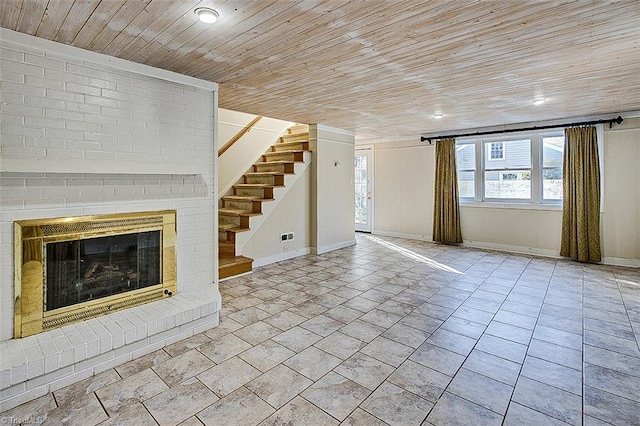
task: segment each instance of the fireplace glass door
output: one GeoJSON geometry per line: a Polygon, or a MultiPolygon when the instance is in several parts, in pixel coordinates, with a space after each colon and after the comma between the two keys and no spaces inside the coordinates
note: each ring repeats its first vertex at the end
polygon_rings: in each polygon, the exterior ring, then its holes
{"type": "Polygon", "coordinates": [[[161,230],[67,241],[46,243],[46,261],[44,294],[45,312],[93,300],[155,285],[162,283],[161,230]]]}

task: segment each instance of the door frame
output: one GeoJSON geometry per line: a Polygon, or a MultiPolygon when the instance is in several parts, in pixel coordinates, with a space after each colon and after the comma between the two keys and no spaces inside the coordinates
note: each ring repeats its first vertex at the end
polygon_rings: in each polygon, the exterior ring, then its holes
{"type": "Polygon", "coordinates": [[[373,233],[374,227],[374,162],[375,152],[373,144],[369,144],[365,145],[355,145],[355,155],[357,155],[359,151],[367,151],[371,154],[368,157],[367,172],[368,188],[371,195],[369,200],[370,210],[370,214],[368,222],[369,226],[369,229],[358,229],[356,224],[356,231],[363,232],[373,233]]]}

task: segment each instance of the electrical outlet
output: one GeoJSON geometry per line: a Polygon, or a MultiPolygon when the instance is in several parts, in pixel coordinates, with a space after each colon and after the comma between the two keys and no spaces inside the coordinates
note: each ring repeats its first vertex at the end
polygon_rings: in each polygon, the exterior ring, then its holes
{"type": "Polygon", "coordinates": [[[280,235],[280,242],[284,242],[293,240],[294,238],[294,233],[292,232],[288,232],[290,233],[284,233],[280,235]]]}

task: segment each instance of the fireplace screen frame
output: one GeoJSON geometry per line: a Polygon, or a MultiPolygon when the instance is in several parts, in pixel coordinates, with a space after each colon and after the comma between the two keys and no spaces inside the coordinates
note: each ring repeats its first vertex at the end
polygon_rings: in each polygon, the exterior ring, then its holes
{"type": "Polygon", "coordinates": [[[176,293],[176,255],[177,215],[175,210],[160,211],[26,220],[14,221],[14,284],[15,288],[14,311],[14,338],[21,338],[76,322],[172,296],[176,293]],[[162,272],[162,283],[51,310],[45,311],[46,244],[59,242],[129,234],[150,231],[160,231],[162,272]]]}

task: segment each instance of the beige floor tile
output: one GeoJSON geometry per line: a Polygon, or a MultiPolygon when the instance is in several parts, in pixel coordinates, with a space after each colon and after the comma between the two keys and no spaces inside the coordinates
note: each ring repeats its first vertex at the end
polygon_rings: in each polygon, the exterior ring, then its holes
{"type": "Polygon", "coordinates": [[[170,386],[175,385],[208,369],[215,365],[210,359],[195,349],[191,350],[166,361],[153,367],[152,368],[161,379],[170,386]]]}
{"type": "Polygon", "coordinates": [[[260,376],[261,372],[244,361],[237,357],[233,357],[197,375],[197,378],[217,395],[222,398],[254,379],[260,376]]]}
{"type": "Polygon", "coordinates": [[[59,406],[66,404],[73,404],[82,400],[85,395],[92,393],[103,387],[121,380],[120,376],[112,369],[106,371],[56,391],[54,393],[56,401],[59,406]]]}
{"type": "Polygon", "coordinates": [[[292,350],[288,349],[272,340],[268,340],[238,355],[238,357],[250,364],[254,367],[263,372],[267,371],[296,354],[292,350]]]}
{"type": "Polygon", "coordinates": [[[176,425],[194,415],[215,402],[219,399],[216,395],[203,384],[194,377],[192,377],[144,402],[145,406],[158,423],[164,426],[176,425]]]}
{"type": "Polygon", "coordinates": [[[216,402],[196,415],[207,426],[234,425],[241,425],[245,426],[256,425],[276,411],[268,404],[244,387],[242,387],[216,402]]]}
{"type": "Polygon", "coordinates": [[[130,405],[135,403],[142,402],[164,391],[169,388],[152,369],[147,369],[98,390],[96,393],[102,404],[109,414],[116,413],[130,405]]]}
{"type": "Polygon", "coordinates": [[[362,403],[361,408],[378,418],[391,425],[407,426],[420,425],[426,417],[433,406],[432,403],[417,396],[390,383],[385,382],[371,395],[362,403]]]}
{"type": "Polygon", "coordinates": [[[330,416],[326,413],[303,398],[298,396],[277,411],[260,424],[260,426],[266,426],[303,425],[318,425],[327,426],[338,425],[338,421],[330,416]]]}
{"type": "Polygon", "coordinates": [[[338,331],[330,335],[318,342],[314,344],[314,346],[328,353],[344,360],[348,358],[367,344],[362,341],[342,333],[338,331]]]}
{"type": "Polygon", "coordinates": [[[371,390],[375,390],[395,369],[391,366],[360,352],[345,361],[335,368],[334,371],[371,390]]]}
{"type": "Polygon", "coordinates": [[[286,360],[283,364],[296,371],[313,380],[317,380],[342,362],[342,360],[328,353],[314,347],[309,347],[296,355],[286,360]]]}
{"type": "Polygon", "coordinates": [[[35,421],[43,420],[39,423],[54,425],[85,426],[92,426],[108,419],[107,414],[93,392],[81,397],[72,404],[67,404],[59,407],[48,412],[39,418],[29,418],[35,421]]]}
{"type": "Polygon", "coordinates": [[[128,377],[146,369],[159,364],[171,358],[171,356],[163,350],[158,350],[121,365],[115,368],[119,375],[124,378],[128,377]]]}
{"type": "Polygon", "coordinates": [[[246,387],[275,408],[280,408],[313,383],[313,382],[295,371],[283,365],[279,365],[261,376],[248,383],[246,387]]]}
{"type": "Polygon", "coordinates": [[[199,351],[215,363],[218,364],[252,347],[253,346],[233,334],[228,334],[200,347],[199,351]]]}
{"type": "Polygon", "coordinates": [[[307,400],[339,420],[342,421],[370,395],[371,391],[344,377],[334,372],[330,372],[323,377],[308,388],[301,395],[307,400]]]}

